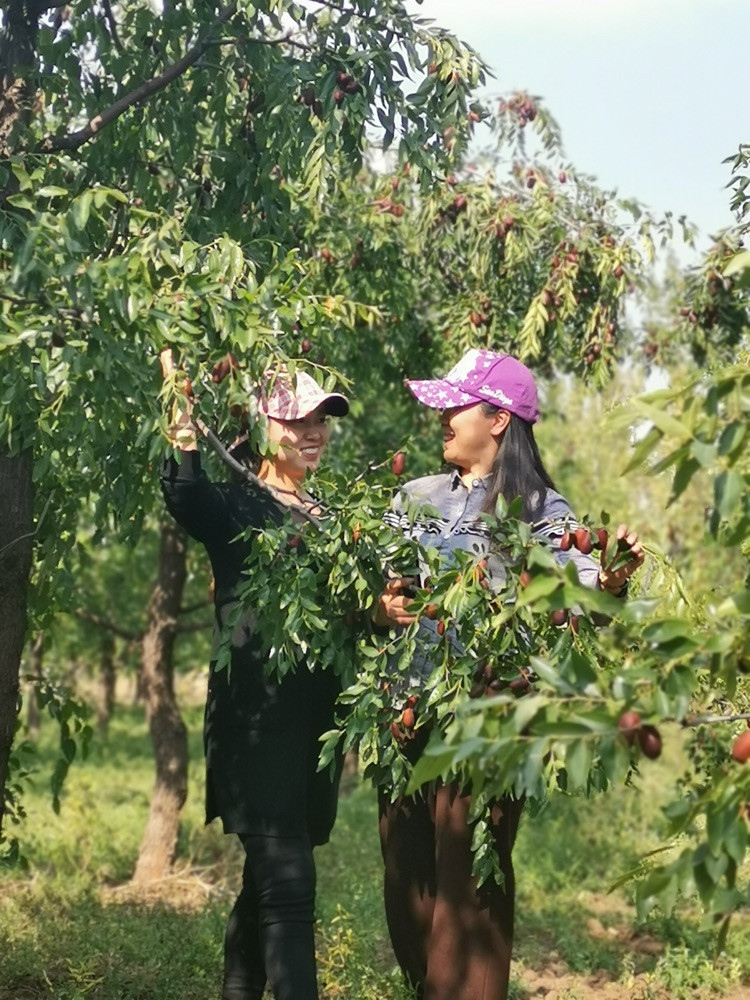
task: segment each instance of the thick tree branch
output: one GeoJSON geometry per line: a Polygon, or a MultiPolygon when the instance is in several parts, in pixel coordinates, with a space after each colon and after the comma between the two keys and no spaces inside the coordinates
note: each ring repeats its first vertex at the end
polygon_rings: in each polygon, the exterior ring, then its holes
{"type": "MultiPolygon", "coordinates": [[[[186,72],[215,43],[215,39],[207,37],[197,43],[184,57],[173,64],[162,74],[142,84],[100,114],[96,116],[82,129],[65,135],[49,136],[43,139],[38,145],[36,151],[43,154],[47,154],[62,150],[74,150],[80,147],[121,116],[132,106],[144,101],[167,86],[186,72]]],[[[220,12],[216,23],[220,25],[227,22],[237,11],[237,3],[232,2],[220,12]]]]}
{"type": "Polygon", "coordinates": [[[181,607],[179,611],[180,615],[187,615],[209,606],[213,603],[212,599],[210,597],[194,604],[181,607]]]}
{"type": "MultiPolygon", "coordinates": [[[[139,643],[143,640],[144,635],[143,631],[138,632],[126,629],[109,619],[84,609],[79,608],[73,613],[77,618],[105,631],[113,634],[134,644],[139,643]]],[[[210,619],[197,622],[184,622],[176,624],[175,633],[187,633],[213,629],[215,622],[210,619]]],[[[179,614],[184,614],[211,604],[212,602],[208,600],[189,608],[181,609],[179,614]]]]}
{"type": "Polygon", "coordinates": [[[41,295],[36,298],[31,298],[13,293],[6,293],[0,292],[0,299],[8,301],[20,305],[25,305],[50,310],[68,316],[72,319],[80,320],[82,315],[81,310],[74,307],[65,307],[54,305],[47,300],[41,295]]]}
{"type": "MultiPolygon", "coordinates": [[[[92,612],[79,608],[74,613],[78,618],[132,642],[141,642],[144,633],[125,629],[109,619],[92,612]]],[[[197,602],[180,608],[179,615],[187,615],[210,606],[214,603],[210,597],[197,602]]],[[[177,631],[194,631],[212,627],[213,622],[206,621],[189,624],[185,623],[177,626],[177,631]]]]}
{"type": "Polygon", "coordinates": [[[112,633],[131,642],[140,642],[143,637],[143,633],[135,632],[125,629],[113,622],[100,616],[82,609],[77,609],[74,613],[76,617],[80,619],[112,633]]]}
{"type": "Polygon", "coordinates": [[[176,634],[193,632],[212,629],[217,624],[213,621],[199,621],[201,622],[185,623],[178,623],[175,629],[176,634]]]}

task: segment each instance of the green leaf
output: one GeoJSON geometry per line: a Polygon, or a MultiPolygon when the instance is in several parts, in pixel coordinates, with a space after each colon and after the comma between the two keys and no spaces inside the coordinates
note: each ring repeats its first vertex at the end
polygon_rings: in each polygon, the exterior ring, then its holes
{"type": "Polygon", "coordinates": [[[714,481],[714,503],[721,517],[727,519],[731,516],[741,497],[746,490],[745,480],[736,470],[731,469],[719,474],[714,481]]]}
{"type": "Polygon", "coordinates": [[[622,471],[621,475],[626,475],[638,468],[658,445],[662,438],[662,434],[657,428],[651,427],[648,432],[636,445],[631,457],[622,471]]]}
{"type": "Polygon", "coordinates": [[[565,766],[569,781],[569,790],[586,788],[593,758],[593,754],[590,740],[580,739],[572,742],[568,745],[565,756],[565,766]]]}
{"type": "Polygon", "coordinates": [[[73,222],[77,229],[81,230],[85,229],[89,218],[93,196],[93,192],[88,189],[81,193],[73,202],[72,211],[73,222]]]}
{"type": "Polygon", "coordinates": [[[28,173],[20,163],[16,162],[11,162],[10,166],[12,171],[21,191],[30,191],[32,187],[32,180],[28,173]]]}
{"type": "Polygon", "coordinates": [[[524,698],[520,699],[513,713],[513,725],[516,732],[520,734],[533,721],[534,717],[546,707],[548,699],[539,694],[532,694],[524,698]]]}
{"type": "Polygon", "coordinates": [[[636,886],[636,905],[638,920],[645,920],[652,908],[659,902],[658,897],[669,885],[672,878],[664,869],[658,868],[650,873],[645,879],[636,886]]]}
{"type": "Polygon", "coordinates": [[[529,604],[541,598],[546,597],[562,586],[561,580],[554,576],[539,576],[532,580],[530,584],[519,593],[517,600],[517,606],[521,607],[529,604]]]}
{"type": "Polygon", "coordinates": [[[676,438],[681,441],[692,437],[692,430],[687,427],[674,417],[658,407],[645,402],[643,398],[637,398],[632,403],[633,409],[645,417],[666,436],[676,438]]]}
{"type": "Polygon", "coordinates": [[[653,598],[640,598],[625,602],[624,606],[621,613],[623,618],[627,621],[636,624],[641,622],[652,616],[661,603],[659,599],[653,598]]]}
{"type": "Polygon", "coordinates": [[[453,761],[454,750],[437,744],[424,752],[417,762],[413,770],[406,789],[407,794],[413,794],[423,785],[445,774],[453,761]]]}
{"type": "Polygon", "coordinates": [[[76,749],[77,749],[75,741],[69,737],[61,739],[61,751],[66,762],[70,763],[74,760],[76,753],[76,749]]]}
{"type": "Polygon", "coordinates": [[[746,823],[743,816],[734,816],[729,826],[725,829],[724,836],[724,848],[731,858],[735,861],[738,866],[744,862],[748,846],[748,832],[746,823]]]}
{"type": "Polygon", "coordinates": [[[695,439],[690,443],[690,450],[695,459],[704,467],[708,468],[715,462],[717,454],[717,448],[715,444],[708,443],[695,439]]]}
{"type": "Polygon", "coordinates": [[[726,615],[750,615],[750,590],[746,589],[732,595],[721,603],[717,610],[717,616],[722,617],[726,615]]]}
{"type": "Polygon", "coordinates": [[[723,430],[719,440],[718,451],[720,455],[732,455],[739,450],[746,438],[748,429],[746,422],[734,421],[726,426],[723,430]]]}
{"type": "Polygon", "coordinates": [[[670,505],[678,499],[690,483],[693,477],[700,470],[700,464],[698,460],[694,458],[689,458],[682,461],[676,471],[672,483],[672,490],[669,498],[668,505],[670,505]]]}
{"type": "Polygon", "coordinates": [[[750,268],[750,251],[745,250],[734,255],[733,257],[725,267],[723,271],[724,276],[729,277],[741,271],[750,268]]]}
{"type": "Polygon", "coordinates": [[[654,464],[650,470],[650,474],[655,475],[659,475],[668,468],[682,460],[689,454],[689,445],[682,445],[654,464]]]}
{"type": "Polygon", "coordinates": [[[666,643],[676,638],[688,638],[694,641],[694,636],[690,624],[686,621],[682,619],[666,619],[648,626],[644,629],[643,634],[644,639],[650,643],[659,644],[666,643]]]}

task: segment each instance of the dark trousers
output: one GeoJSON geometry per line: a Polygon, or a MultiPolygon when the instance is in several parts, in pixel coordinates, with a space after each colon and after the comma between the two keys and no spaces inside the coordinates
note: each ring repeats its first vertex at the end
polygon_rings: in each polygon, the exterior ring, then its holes
{"type": "Polygon", "coordinates": [[[503,1000],[507,997],[513,936],[515,885],[511,854],[524,802],[504,799],[493,805],[491,828],[505,882],[502,888],[490,879],[479,889],[471,875],[473,828],[467,820],[471,800],[454,785],[445,786],[391,803],[380,794],[380,838],[385,867],[385,905],[387,921],[395,956],[404,974],[424,1000],[503,1000]]]}
{"type": "Polygon", "coordinates": [[[221,1000],[260,1000],[267,982],[276,1000],[318,1000],[314,937],[314,912],[316,876],[311,843],[308,836],[278,837],[259,835],[239,835],[246,852],[242,888],[229,919],[225,937],[224,984],[221,1000]]]}

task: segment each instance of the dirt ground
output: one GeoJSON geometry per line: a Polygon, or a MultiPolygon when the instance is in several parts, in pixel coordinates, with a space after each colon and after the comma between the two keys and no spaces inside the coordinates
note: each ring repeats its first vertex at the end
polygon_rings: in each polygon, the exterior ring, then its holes
{"type": "MultiPolygon", "coordinates": [[[[541,972],[524,970],[521,980],[524,1000],[673,1000],[671,992],[658,988],[643,975],[636,975],[626,984],[612,981],[605,972],[594,976],[583,976],[567,973],[553,962],[541,972]]],[[[749,1000],[750,994],[746,986],[732,992],[721,994],[720,1000],[749,1000]]]]}
{"type": "MultiPolygon", "coordinates": [[[[617,981],[609,972],[602,970],[592,975],[573,973],[551,946],[543,961],[533,968],[521,961],[514,965],[513,978],[520,985],[522,1000],[674,1000],[670,992],[655,985],[647,974],[635,974],[626,982],[617,981]]],[[[147,906],[167,905],[179,909],[195,912],[210,898],[231,894],[220,878],[215,881],[217,873],[210,870],[200,872],[187,867],[160,881],[144,887],[130,885],[101,889],[103,900],[112,905],[134,903],[147,906]]],[[[607,940],[633,957],[634,965],[639,965],[638,957],[661,955],[664,950],[664,943],[632,927],[633,915],[630,908],[613,896],[586,894],[586,906],[591,914],[585,926],[592,939],[607,940]]],[[[750,990],[745,986],[721,995],[720,1000],[750,1000],[750,990]]]]}
{"type": "MultiPolygon", "coordinates": [[[[635,973],[624,983],[605,970],[586,975],[573,972],[554,950],[550,950],[544,962],[533,968],[523,964],[515,969],[514,978],[521,983],[523,1000],[673,1000],[672,992],[656,985],[647,973],[635,973]]],[[[634,927],[634,910],[616,897],[607,895],[586,894],[585,903],[590,915],[585,923],[588,934],[594,940],[608,941],[622,950],[623,956],[632,957],[634,968],[642,964],[640,960],[647,956],[659,957],[665,950],[664,942],[634,927]]],[[[721,995],[721,1000],[750,1000],[750,989],[745,986],[721,995]]],[[[706,991],[695,995],[708,998],[706,991]]]]}

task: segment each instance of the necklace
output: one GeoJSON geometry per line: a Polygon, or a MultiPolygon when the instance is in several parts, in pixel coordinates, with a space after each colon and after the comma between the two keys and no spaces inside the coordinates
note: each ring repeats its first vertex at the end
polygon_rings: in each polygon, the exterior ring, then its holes
{"type": "Polygon", "coordinates": [[[312,517],[318,517],[322,513],[322,509],[318,501],[307,493],[303,494],[295,490],[286,489],[282,487],[271,484],[266,481],[262,481],[264,486],[274,495],[278,502],[291,509],[295,509],[306,513],[312,517]]]}

